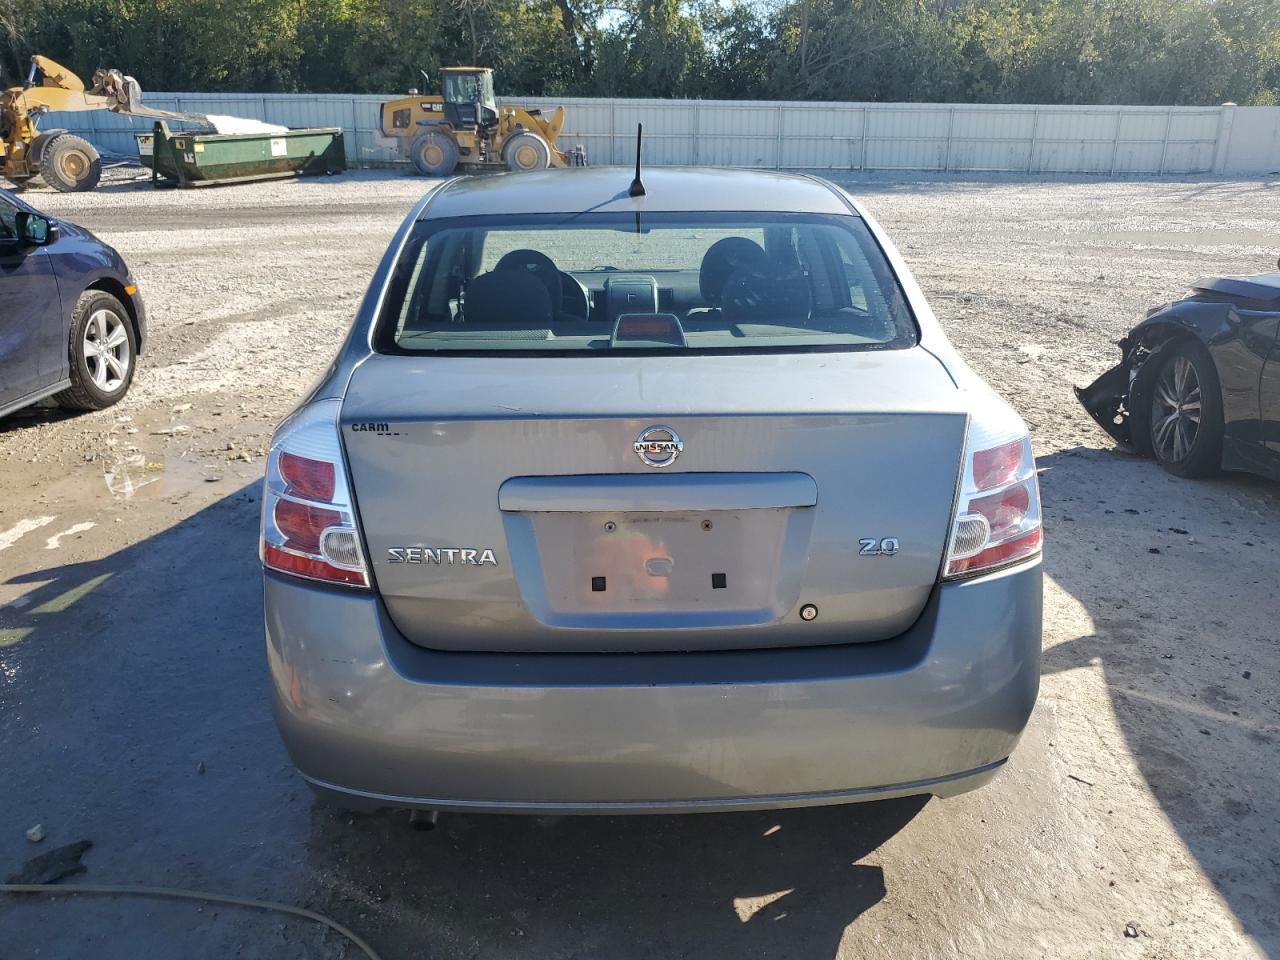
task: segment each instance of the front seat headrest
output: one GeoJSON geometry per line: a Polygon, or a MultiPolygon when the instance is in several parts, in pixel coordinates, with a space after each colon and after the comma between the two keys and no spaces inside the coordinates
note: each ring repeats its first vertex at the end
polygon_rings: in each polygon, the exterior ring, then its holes
{"type": "Polygon", "coordinates": [[[744,237],[730,236],[717,241],[708,248],[702,260],[699,276],[699,285],[702,298],[707,307],[719,305],[725,282],[735,273],[742,270],[758,269],[763,271],[767,268],[768,258],[763,248],[755,242],[744,237]]]}
{"type": "Polygon", "coordinates": [[[500,258],[494,267],[493,272],[501,273],[520,272],[537,277],[545,287],[555,310],[561,300],[561,279],[559,270],[549,256],[539,251],[531,249],[518,249],[509,252],[500,258]]]}
{"type": "Polygon", "coordinates": [[[464,322],[469,326],[546,328],[551,324],[553,316],[551,301],[545,286],[538,277],[531,273],[514,270],[500,272],[494,271],[476,276],[465,289],[464,322]]]}

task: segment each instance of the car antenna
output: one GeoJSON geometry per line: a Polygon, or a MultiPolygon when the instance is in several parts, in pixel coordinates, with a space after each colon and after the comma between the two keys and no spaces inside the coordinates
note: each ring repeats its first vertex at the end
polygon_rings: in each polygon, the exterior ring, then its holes
{"type": "Polygon", "coordinates": [[[646,191],[641,179],[641,159],[642,137],[642,123],[637,123],[636,165],[635,176],[629,188],[628,193],[629,197],[638,197],[646,195],[646,191]]]}

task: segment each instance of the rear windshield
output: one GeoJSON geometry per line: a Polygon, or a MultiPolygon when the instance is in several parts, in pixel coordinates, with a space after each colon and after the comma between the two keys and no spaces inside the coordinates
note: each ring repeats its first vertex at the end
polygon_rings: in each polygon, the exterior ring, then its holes
{"type": "Polygon", "coordinates": [[[418,222],[393,274],[374,341],[381,352],[568,353],[632,350],[704,352],[885,349],[912,346],[917,339],[916,327],[896,278],[864,221],[854,216],[759,214],[660,213],[461,218],[418,222]]]}

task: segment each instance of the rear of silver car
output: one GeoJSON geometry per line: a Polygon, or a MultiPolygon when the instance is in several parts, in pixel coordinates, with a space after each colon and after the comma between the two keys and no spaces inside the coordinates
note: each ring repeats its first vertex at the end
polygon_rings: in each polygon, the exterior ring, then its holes
{"type": "MultiPolygon", "coordinates": [[[[534,218],[485,224],[483,247],[512,231],[560,257],[567,305],[580,303],[568,282],[581,283],[589,316],[548,314],[544,329],[481,313],[487,275],[519,287],[478,250],[472,224],[407,225],[370,292],[367,349],[279,428],[271,450],[263,509],[267,646],[280,728],[295,763],[311,784],[350,805],[543,811],[681,811],[830,803],[922,793],[949,795],[986,783],[1008,758],[1033,707],[1038,685],[1041,605],[1039,500],[1029,442],[1022,421],[946,352],[927,309],[886,240],[831,241],[851,279],[839,305],[810,307],[784,325],[751,314],[764,294],[734,300],[703,263],[698,292],[673,259],[649,271],[603,271],[657,279],[636,286],[649,301],[638,315],[612,305],[610,280],[575,258],[573,236],[534,218]],[[464,279],[413,313],[431,271],[464,279]],[[457,269],[431,259],[458,246],[457,269]]],[[[843,224],[788,218],[694,224],[652,213],[656,238],[626,241],[638,250],[683,243],[712,247],[720,233],[760,236],[762,251],[799,250],[804,282],[817,290],[821,232],[843,224]]],[[[615,230],[611,221],[574,218],[573,229],[615,230]]],[[[589,236],[593,254],[613,242],[605,233],[589,236]]]]}

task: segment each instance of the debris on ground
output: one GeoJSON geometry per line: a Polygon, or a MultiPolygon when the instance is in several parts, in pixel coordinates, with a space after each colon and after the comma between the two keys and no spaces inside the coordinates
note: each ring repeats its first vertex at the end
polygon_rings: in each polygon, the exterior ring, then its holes
{"type": "Polygon", "coordinates": [[[41,884],[56,883],[62,880],[85,872],[88,868],[80,862],[81,857],[93,846],[92,840],[80,840],[51,850],[27,861],[19,872],[8,877],[6,882],[10,884],[41,884]]]}
{"type": "Polygon", "coordinates": [[[1124,936],[1127,938],[1137,938],[1140,932],[1135,922],[1130,922],[1125,925],[1124,932],[1124,936]]]}
{"type": "Polygon", "coordinates": [[[40,824],[36,824],[25,831],[25,835],[28,841],[32,843],[38,843],[42,841],[46,835],[44,827],[40,824]]]}

